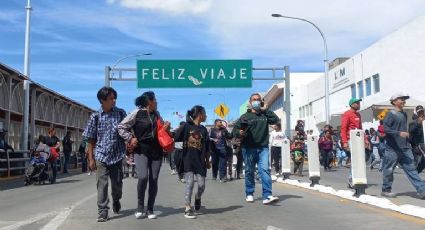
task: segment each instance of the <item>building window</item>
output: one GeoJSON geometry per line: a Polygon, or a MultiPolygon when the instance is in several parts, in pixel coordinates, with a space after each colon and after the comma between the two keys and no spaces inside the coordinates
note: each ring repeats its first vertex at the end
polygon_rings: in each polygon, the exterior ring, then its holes
{"type": "Polygon", "coordinates": [[[309,103],[309,115],[312,116],[313,112],[312,107],[312,103],[309,103]]]}
{"type": "Polygon", "coordinates": [[[356,98],[356,89],[355,84],[353,84],[350,86],[351,90],[351,96],[352,98],[356,98]]]}
{"type": "Polygon", "coordinates": [[[368,77],[365,81],[366,89],[366,96],[367,96],[371,95],[372,87],[371,83],[371,79],[369,78],[368,77]]]}
{"type": "Polygon", "coordinates": [[[302,109],[303,108],[299,107],[299,115],[302,119],[302,109]]]}
{"type": "Polygon", "coordinates": [[[364,96],[363,85],[363,81],[361,81],[357,83],[358,92],[358,96],[359,98],[363,98],[364,96]]]}
{"type": "Polygon", "coordinates": [[[373,78],[374,92],[375,93],[381,92],[380,91],[380,81],[379,76],[380,78],[379,74],[374,74],[372,78],[373,78]]]}

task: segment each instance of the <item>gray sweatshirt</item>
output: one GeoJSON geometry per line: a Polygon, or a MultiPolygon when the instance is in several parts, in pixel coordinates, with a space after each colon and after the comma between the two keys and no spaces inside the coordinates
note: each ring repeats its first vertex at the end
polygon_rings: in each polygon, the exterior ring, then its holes
{"type": "Polygon", "coordinates": [[[386,142],[388,146],[395,150],[399,150],[411,148],[408,144],[408,138],[404,138],[400,136],[400,132],[408,132],[407,121],[407,114],[403,111],[401,111],[391,110],[387,115],[384,120],[384,130],[386,134],[386,142]]]}

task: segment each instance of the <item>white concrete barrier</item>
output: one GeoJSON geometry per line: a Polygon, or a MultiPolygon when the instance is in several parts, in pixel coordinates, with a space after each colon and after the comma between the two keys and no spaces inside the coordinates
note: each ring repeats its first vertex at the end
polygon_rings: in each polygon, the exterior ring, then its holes
{"type": "Polygon", "coordinates": [[[285,139],[282,143],[281,153],[282,171],[283,176],[285,179],[289,178],[289,176],[291,172],[291,163],[290,146],[290,142],[289,140],[285,138],[285,139]]]}
{"type": "Polygon", "coordinates": [[[320,167],[319,154],[318,141],[318,137],[316,136],[308,135],[307,139],[308,149],[308,161],[309,173],[309,177],[312,182],[311,186],[317,184],[320,179],[320,167]]]}

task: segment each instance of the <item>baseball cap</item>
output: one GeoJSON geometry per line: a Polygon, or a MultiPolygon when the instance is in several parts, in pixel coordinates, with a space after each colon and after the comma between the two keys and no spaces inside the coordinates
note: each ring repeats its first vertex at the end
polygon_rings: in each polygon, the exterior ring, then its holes
{"type": "Polygon", "coordinates": [[[362,99],[352,98],[349,100],[349,106],[350,106],[355,103],[362,101],[362,99]]]}
{"type": "Polygon", "coordinates": [[[422,111],[424,111],[424,109],[422,105],[417,105],[419,106],[416,106],[415,110],[416,114],[417,114],[422,111]]]}
{"type": "Polygon", "coordinates": [[[397,99],[401,98],[405,99],[409,99],[411,97],[409,96],[405,93],[399,93],[401,92],[397,93],[396,93],[391,96],[390,100],[391,102],[396,100],[397,99]]]}

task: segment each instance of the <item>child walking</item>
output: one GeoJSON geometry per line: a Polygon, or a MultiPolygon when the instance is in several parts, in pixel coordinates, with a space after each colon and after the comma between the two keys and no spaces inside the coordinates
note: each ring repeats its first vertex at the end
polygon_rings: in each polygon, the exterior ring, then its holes
{"type": "Polygon", "coordinates": [[[196,219],[196,214],[191,205],[191,202],[195,179],[197,181],[198,187],[197,193],[195,195],[194,207],[197,212],[201,207],[201,197],[205,190],[205,180],[207,171],[210,167],[209,158],[209,138],[207,130],[201,123],[206,121],[207,116],[204,107],[197,105],[187,112],[186,118],[187,122],[176,131],[175,138],[175,142],[183,142],[183,167],[179,168],[180,173],[184,173],[185,185],[185,207],[184,217],[191,219],[196,219]]]}

